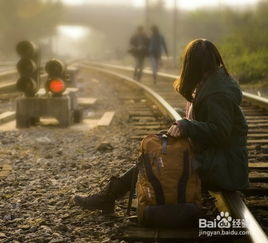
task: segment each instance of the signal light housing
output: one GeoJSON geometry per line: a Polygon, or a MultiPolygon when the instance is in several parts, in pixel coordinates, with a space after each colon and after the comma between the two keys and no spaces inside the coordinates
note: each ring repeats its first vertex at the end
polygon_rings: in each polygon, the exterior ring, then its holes
{"type": "Polygon", "coordinates": [[[45,69],[48,74],[48,79],[45,86],[47,92],[51,92],[53,95],[54,96],[60,96],[64,92],[66,88],[65,79],[65,66],[63,62],[57,59],[53,59],[46,63],[45,69]]]}
{"type": "Polygon", "coordinates": [[[29,41],[22,41],[18,43],[16,47],[16,52],[17,50],[18,55],[24,58],[33,58],[37,53],[39,48],[33,42],[29,41]]]}
{"type": "Polygon", "coordinates": [[[33,73],[36,72],[37,68],[36,64],[33,60],[25,58],[21,58],[17,64],[17,69],[19,73],[23,76],[29,76],[33,73]]]}
{"type": "Polygon", "coordinates": [[[65,67],[64,63],[60,60],[56,59],[50,59],[52,60],[48,61],[45,67],[46,72],[50,75],[48,76],[57,76],[61,77],[64,73],[65,71],[65,67]]]}
{"type": "Polygon", "coordinates": [[[20,76],[20,77],[17,81],[17,82],[16,86],[18,90],[24,92],[24,94],[28,97],[33,97],[38,90],[40,85],[40,74],[39,76],[40,68],[40,54],[39,49],[33,42],[27,41],[22,41],[17,44],[16,50],[21,59],[19,61],[17,64],[17,70],[20,76]]]}
{"type": "Polygon", "coordinates": [[[27,97],[33,97],[38,89],[37,84],[35,80],[29,77],[22,77],[18,79],[16,86],[19,91],[23,91],[27,97]]]}

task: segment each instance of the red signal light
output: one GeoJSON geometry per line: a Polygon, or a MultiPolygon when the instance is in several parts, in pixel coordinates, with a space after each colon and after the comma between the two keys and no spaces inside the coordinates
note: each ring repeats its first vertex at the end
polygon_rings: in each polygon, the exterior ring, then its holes
{"type": "Polygon", "coordinates": [[[52,93],[57,94],[62,94],[60,93],[64,92],[65,88],[65,84],[63,80],[59,79],[54,79],[56,80],[51,80],[49,83],[49,89],[52,93]]]}

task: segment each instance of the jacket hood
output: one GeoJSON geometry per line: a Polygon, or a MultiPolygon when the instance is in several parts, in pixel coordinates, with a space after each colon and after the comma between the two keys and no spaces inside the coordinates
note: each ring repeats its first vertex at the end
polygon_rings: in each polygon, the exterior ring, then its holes
{"type": "Polygon", "coordinates": [[[242,100],[242,93],[238,84],[233,78],[226,74],[226,73],[223,68],[219,68],[218,70],[207,79],[201,88],[197,95],[196,102],[199,102],[204,99],[204,98],[213,94],[223,94],[227,96],[231,99],[237,104],[240,105],[240,104],[242,100]]]}

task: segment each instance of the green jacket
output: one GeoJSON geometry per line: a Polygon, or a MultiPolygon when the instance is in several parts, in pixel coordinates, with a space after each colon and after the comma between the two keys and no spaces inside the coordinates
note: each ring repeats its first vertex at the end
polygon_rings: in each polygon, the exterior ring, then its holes
{"type": "Polygon", "coordinates": [[[217,190],[240,190],[248,187],[248,163],[246,142],[248,127],[244,116],[239,106],[242,99],[242,93],[237,82],[227,75],[221,67],[219,70],[209,77],[199,91],[193,103],[193,118],[195,119],[190,121],[185,119],[180,121],[182,127],[186,134],[199,149],[197,156],[197,160],[201,162],[201,180],[208,189],[217,190]]]}

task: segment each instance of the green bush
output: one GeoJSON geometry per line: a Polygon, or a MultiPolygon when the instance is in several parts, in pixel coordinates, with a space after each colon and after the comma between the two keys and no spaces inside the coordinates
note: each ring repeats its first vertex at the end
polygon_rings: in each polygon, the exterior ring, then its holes
{"type": "Polygon", "coordinates": [[[254,52],[244,51],[243,53],[237,54],[230,53],[226,52],[223,51],[224,57],[224,59],[228,68],[233,75],[237,78],[240,83],[243,83],[257,81],[268,78],[268,49],[262,49],[264,50],[259,50],[254,52]]]}
{"type": "Polygon", "coordinates": [[[224,57],[224,59],[231,73],[242,83],[253,82],[268,79],[268,43],[267,39],[268,33],[268,23],[267,19],[268,11],[268,1],[264,2],[260,2],[255,11],[247,11],[236,15],[236,20],[232,26],[232,32],[219,42],[219,46],[224,57]]]}

